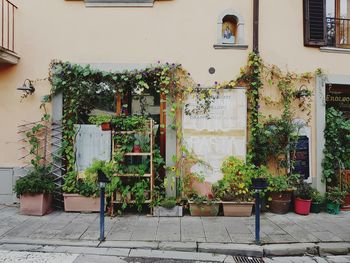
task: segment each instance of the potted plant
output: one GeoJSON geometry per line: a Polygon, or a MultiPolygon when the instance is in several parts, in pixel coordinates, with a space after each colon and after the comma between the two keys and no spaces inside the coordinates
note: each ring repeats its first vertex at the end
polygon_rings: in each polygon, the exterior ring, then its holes
{"type": "Polygon", "coordinates": [[[296,192],[295,205],[295,213],[299,214],[300,215],[307,215],[311,212],[310,211],[312,200],[312,187],[307,183],[303,181],[299,185],[296,192]]]}
{"type": "Polygon", "coordinates": [[[327,204],[326,202],[327,212],[330,214],[335,214],[335,215],[340,213],[340,206],[343,202],[344,196],[345,198],[346,192],[344,191],[342,191],[340,187],[329,187],[326,193],[326,198],[327,204]]]}
{"type": "Polygon", "coordinates": [[[134,201],[138,211],[140,212],[142,211],[142,207],[146,200],[149,200],[150,196],[150,188],[149,184],[146,180],[142,180],[140,181],[135,183],[131,189],[132,197],[132,198],[134,201]]]}
{"type": "Polygon", "coordinates": [[[89,123],[97,125],[102,127],[100,128],[104,131],[112,130],[111,129],[111,125],[112,115],[93,115],[89,117],[89,123]]]}
{"type": "Polygon", "coordinates": [[[189,203],[189,207],[191,216],[217,216],[219,211],[219,202],[216,201],[212,196],[208,196],[193,194],[190,198],[189,203]]]}
{"type": "Polygon", "coordinates": [[[20,198],[20,213],[28,215],[37,215],[41,216],[50,213],[52,210],[52,202],[53,200],[52,195],[55,189],[55,185],[51,176],[50,175],[50,167],[37,165],[39,166],[34,166],[34,170],[30,172],[25,176],[18,179],[15,185],[14,190],[20,198]]]}
{"type": "Polygon", "coordinates": [[[134,143],[133,150],[132,149],[133,153],[141,153],[141,150],[140,143],[137,139],[134,143]]]}
{"type": "Polygon", "coordinates": [[[178,205],[177,206],[177,201],[175,197],[170,197],[160,200],[158,203],[154,208],[153,214],[154,216],[163,217],[179,217],[183,216],[183,211],[182,206],[178,205]]]}
{"type": "Polygon", "coordinates": [[[315,189],[314,188],[311,194],[311,201],[312,199],[311,208],[311,213],[320,213],[321,209],[321,207],[324,201],[324,197],[320,192],[315,189]]]}
{"type": "MultiPolygon", "coordinates": [[[[64,184],[62,188],[64,192],[64,207],[65,211],[70,212],[100,212],[100,204],[99,195],[100,191],[97,179],[97,171],[101,170],[111,179],[113,179],[114,169],[114,165],[112,162],[98,161],[94,161],[91,166],[84,171],[79,173],[74,171],[67,173],[64,179],[64,184]]],[[[112,191],[111,189],[108,189],[108,193],[112,191]]]]}
{"type": "Polygon", "coordinates": [[[215,197],[221,200],[223,205],[224,216],[250,216],[252,212],[253,203],[251,193],[249,189],[251,182],[251,180],[249,176],[253,170],[253,165],[246,164],[242,161],[234,157],[228,157],[223,163],[221,169],[223,173],[223,179],[220,180],[212,186],[212,191],[215,197]]]}
{"type": "MultiPolygon", "coordinates": [[[[269,179],[269,187],[268,185],[269,197],[268,196],[270,211],[277,214],[285,214],[289,212],[292,197],[293,189],[290,182],[292,180],[285,175],[281,175],[279,176],[271,176],[269,179]]],[[[296,175],[292,175],[293,178],[296,175]]]]}

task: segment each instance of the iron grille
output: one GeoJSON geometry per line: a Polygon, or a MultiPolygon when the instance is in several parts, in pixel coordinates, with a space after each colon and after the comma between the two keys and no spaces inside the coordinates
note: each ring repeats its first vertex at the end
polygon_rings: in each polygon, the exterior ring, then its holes
{"type": "Polygon", "coordinates": [[[233,256],[234,261],[237,263],[264,263],[264,260],[261,258],[252,257],[240,256],[233,256]]]}

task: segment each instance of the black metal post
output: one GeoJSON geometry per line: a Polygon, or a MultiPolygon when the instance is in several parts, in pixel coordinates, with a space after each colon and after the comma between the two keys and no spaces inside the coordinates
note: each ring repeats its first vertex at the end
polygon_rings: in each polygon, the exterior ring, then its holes
{"type": "Polygon", "coordinates": [[[254,0],[253,5],[253,52],[256,54],[260,53],[259,52],[259,0],[254,0]]]}
{"type": "Polygon", "coordinates": [[[100,183],[100,236],[99,240],[102,241],[106,240],[105,239],[104,232],[105,226],[104,214],[105,190],[105,183],[100,183]]]}
{"type": "Polygon", "coordinates": [[[255,242],[258,246],[260,243],[260,191],[258,190],[256,190],[255,199],[255,242]]]}

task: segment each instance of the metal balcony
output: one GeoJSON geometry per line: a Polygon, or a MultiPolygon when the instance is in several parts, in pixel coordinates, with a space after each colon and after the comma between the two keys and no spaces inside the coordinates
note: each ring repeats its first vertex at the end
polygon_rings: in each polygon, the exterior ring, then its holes
{"type": "Polygon", "coordinates": [[[331,17],[327,17],[327,46],[330,47],[341,48],[345,48],[349,49],[350,47],[350,19],[339,18],[331,17]]]}

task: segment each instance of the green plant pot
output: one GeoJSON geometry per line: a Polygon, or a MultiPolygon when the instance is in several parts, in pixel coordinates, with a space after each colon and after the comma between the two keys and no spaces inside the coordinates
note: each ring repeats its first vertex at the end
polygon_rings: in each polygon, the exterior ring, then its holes
{"type": "Polygon", "coordinates": [[[336,215],[340,213],[340,206],[341,205],[330,202],[327,202],[327,211],[329,214],[333,214],[336,215]]]}
{"type": "Polygon", "coordinates": [[[311,206],[311,210],[310,208],[311,213],[320,213],[321,211],[321,204],[319,203],[312,203],[311,206]]]}

